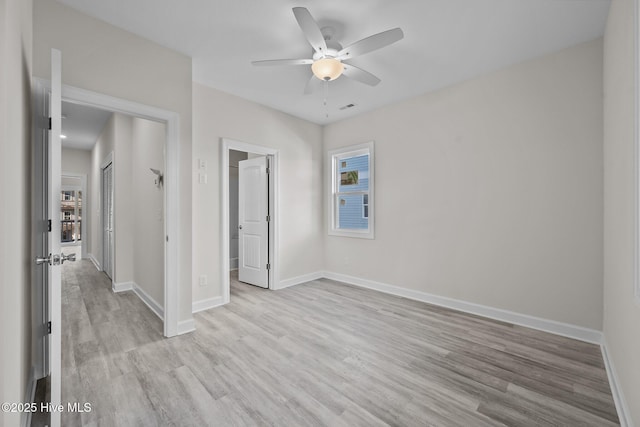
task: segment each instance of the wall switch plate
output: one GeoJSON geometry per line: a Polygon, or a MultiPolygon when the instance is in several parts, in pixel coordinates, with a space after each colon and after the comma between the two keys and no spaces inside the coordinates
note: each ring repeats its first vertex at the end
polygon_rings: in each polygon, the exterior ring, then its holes
{"type": "Polygon", "coordinates": [[[207,175],[208,174],[200,172],[202,173],[199,173],[199,183],[202,184],[207,184],[207,175]]]}
{"type": "Polygon", "coordinates": [[[207,276],[205,275],[200,275],[199,278],[199,286],[206,286],[207,284],[207,276]]]}

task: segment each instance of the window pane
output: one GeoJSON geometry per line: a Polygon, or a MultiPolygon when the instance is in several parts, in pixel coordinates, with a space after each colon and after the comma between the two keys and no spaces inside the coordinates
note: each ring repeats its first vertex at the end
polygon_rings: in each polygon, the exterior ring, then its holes
{"type": "Polygon", "coordinates": [[[338,171],[338,192],[368,191],[369,187],[369,154],[340,159],[338,171]]]}
{"type": "Polygon", "coordinates": [[[82,191],[77,191],[77,219],[74,232],[76,241],[81,241],[81,231],[82,209],[82,191]]]}
{"type": "Polygon", "coordinates": [[[368,229],[368,206],[367,209],[367,217],[363,217],[363,197],[360,193],[355,195],[338,195],[338,213],[339,229],[356,229],[360,230],[364,229],[368,229]]]}

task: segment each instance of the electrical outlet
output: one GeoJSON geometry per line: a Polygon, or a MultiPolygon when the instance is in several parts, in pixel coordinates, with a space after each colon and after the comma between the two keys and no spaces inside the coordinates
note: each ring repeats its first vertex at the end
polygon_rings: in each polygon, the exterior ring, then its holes
{"type": "Polygon", "coordinates": [[[206,160],[202,159],[198,159],[198,165],[199,169],[206,169],[206,160]]]}
{"type": "Polygon", "coordinates": [[[207,276],[205,275],[200,275],[199,278],[199,285],[202,287],[207,285],[207,276]]]}

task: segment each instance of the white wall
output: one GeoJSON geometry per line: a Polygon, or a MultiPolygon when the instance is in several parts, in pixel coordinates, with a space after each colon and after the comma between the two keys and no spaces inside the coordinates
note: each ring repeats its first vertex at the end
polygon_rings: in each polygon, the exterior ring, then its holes
{"type": "Polygon", "coordinates": [[[180,233],[178,269],[179,273],[179,321],[191,319],[192,235],[192,216],[191,89],[191,59],[140,37],[83,14],[54,1],[36,0],[34,4],[34,67],[34,76],[47,76],[50,66],[47,60],[50,48],[55,47],[62,51],[63,65],[62,82],[66,84],[176,112],[180,115],[179,136],[181,176],[173,178],[178,180],[179,195],[180,233]]]}
{"type": "Polygon", "coordinates": [[[132,118],[124,115],[115,113],[115,130],[113,143],[114,149],[113,183],[114,188],[114,283],[118,284],[132,282],[134,278],[134,268],[133,251],[134,233],[133,214],[134,210],[132,188],[132,118]]]}
{"type": "Polygon", "coordinates": [[[604,43],[604,262],[604,332],[610,356],[617,372],[617,377],[635,425],[640,425],[640,303],[633,298],[634,266],[638,262],[634,248],[636,213],[635,208],[636,190],[634,166],[637,161],[634,137],[634,120],[638,118],[634,106],[634,93],[637,89],[634,82],[634,2],[630,0],[621,0],[611,2],[604,43]]]}
{"type": "MultiPolygon", "coordinates": [[[[0,208],[0,326],[0,402],[21,402],[25,399],[30,380],[31,358],[31,270],[32,266],[31,239],[31,177],[30,139],[31,113],[30,109],[32,53],[32,4],[30,0],[0,0],[0,200],[10,201],[11,209],[0,208]]],[[[20,426],[20,413],[0,412],[0,426],[20,426]]]]}
{"type": "Polygon", "coordinates": [[[287,279],[322,270],[323,264],[323,216],[322,187],[322,130],[319,126],[237,97],[194,83],[193,88],[194,183],[193,210],[194,249],[193,254],[194,272],[193,301],[199,301],[222,295],[220,256],[221,229],[220,149],[222,137],[274,148],[280,150],[280,198],[281,218],[279,235],[280,239],[280,279],[287,279]],[[207,163],[208,184],[199,184],[196,161],[202,157],[207,163]],[[199,287],[197,278],[203,274],[207,274],[209,286],[199,287]]]}
{"type": "Polygon", "coordinates": [[[114,150],[114,144],[116,132],[116,124],[117,118],[115,114],[110,117],[105,125],[91,152],[91,166],[89,192],[96,196],[91,198],[88,205],[90,207],[86,213],[90,216],[90,235],[88,251],[89,255],[102,266],[103,238],[101,204],[102,164],[114,150]]]}
{"type": "Polygon", "coordinates": [[[92,151],[92,190],[97,196],[92,198],[91,209],[92,214],[91,221],[92,228],[91,253],[101,263],[103,239],[101,221],[101,167],[109,154],[113,153],[114,199],[114,234],[115,268],[113,280],[116,286],[126,284],[134,283],[152,298],[159,307],[164,307],[164,188],[157,188],[154,183],[155,175],[148,169],[152,168],[164,171],[165,167],[164,147],[166,140],[166,129],[164,124],[120,114],[115,112],[105,126],[92,151]]]}
{"type": "Polygon", "coordinates": [[[406,288],[599,330],[602,326],[602,40],[597,40],[381,109],[374,112],[324,127],[324,150],[375,140],[376,174],[376,240],[325,236],[326,270],[406,288]]]}
{"type": "Polygon", "coordinates": [[[131,182],[132,210],[128,213],[133,225],[132,235],[133,245],[133,281],[149,295],[160,307],[164,307],[164,187],[158,187],[153,183],[156,176],[149,169],[153,168],[165,172],[165,158],[164,153],[166,128],[164,124],[137,118],[132,118],[131,151],[131,182]]]}
{"type": "MultiPolygon", "coordinates": [[[[89,178],[91,171],[91,151],[71,148],[66,148],[62,147],[62,169],[63,173],[66,172],[81,174],[85,174],[89,178]]],[[[86,186],[90,186],[88,182],[86,186]]]]}

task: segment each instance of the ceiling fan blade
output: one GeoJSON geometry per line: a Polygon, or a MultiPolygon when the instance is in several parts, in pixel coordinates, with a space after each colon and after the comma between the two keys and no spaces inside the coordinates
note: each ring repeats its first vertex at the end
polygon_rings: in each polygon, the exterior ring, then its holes
{"type": "Polygon", "coordinates": [[[400,40],[404,37],[403,31],[399,28],[395,28],[368,37],[354,43],[338,52],[336,58],[343,60],[353,58],[381,48],[400,40]]]}
{"type": "Polygon", "coordinates": [[[344,64],[344,69],[342,74],[349,78],[353,79],[365,84],[372,86],[376,86],[381,80],[377,77],[370,73],[362,69],[349,64],[344,64]]]}
{"type": "Polygon", "coordinates": [[[315,51],[324,55],[327,49],[326,42],[318,25],[308,10],[303,7],[294,7],[292,10],[297,21],[305,36],[315,51]]]}
{"type": "Polygon", "coordinates": [[[252,61],[252,65],[257,66],[269,66],[292,65],[309,65],[313,63],[313,59],[278,59],[274,60],[268,60],[252,61]]]}
{"type": "Polygon", "coordinates": [[[312,74],[309,80],[305,86],[304,93],[306,95],[311,94],[317,91],[321,86],[323,82],[312,74]]]}

